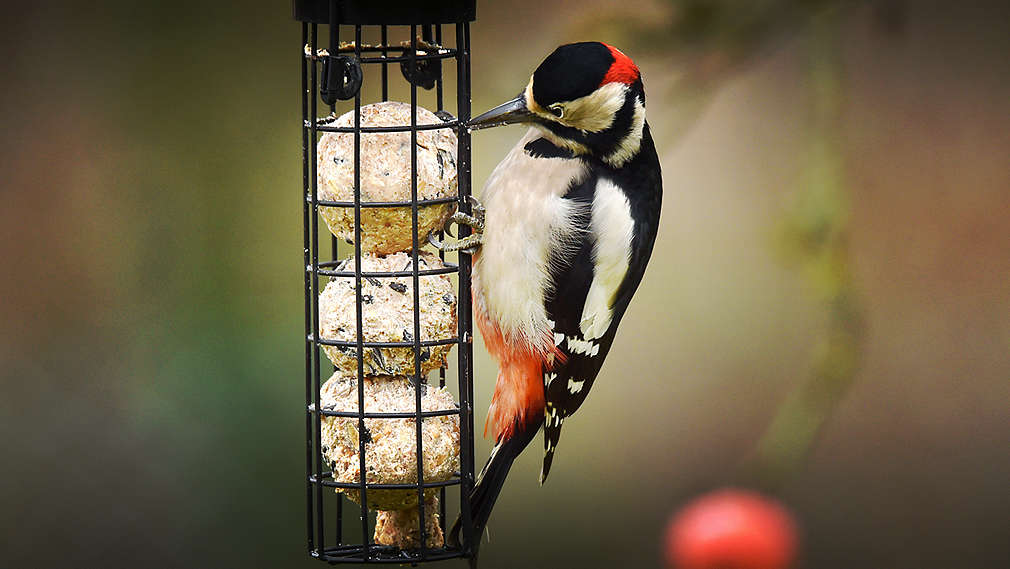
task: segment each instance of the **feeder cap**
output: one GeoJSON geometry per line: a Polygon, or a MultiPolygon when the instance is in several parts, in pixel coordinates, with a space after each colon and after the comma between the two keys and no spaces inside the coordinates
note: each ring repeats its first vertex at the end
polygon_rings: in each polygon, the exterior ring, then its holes
{"type": "Polygon", "coordinates": [[[337,22],[342,24],[381,25],[400,25],[472,22],[476,17],[476,0],[334,0],[293,0],[293,13],[296,20],[309,23],[330,24],[330,6],[332,1],[338,7],[337,22]]]}

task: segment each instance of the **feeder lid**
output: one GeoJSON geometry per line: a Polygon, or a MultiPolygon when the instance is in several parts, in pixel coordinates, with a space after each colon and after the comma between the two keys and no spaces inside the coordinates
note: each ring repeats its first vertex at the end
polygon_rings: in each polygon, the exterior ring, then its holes
{"type": "MultiPolygon", "coordinates": [[[[335,0],[338,11],[337,20],[340,24],[387,25],[435,24],[443,23],[472,22],[476,17],[476,0],[335,0]]],[[[293,0],[293,12],[295,20],[319,24],[330,24],[330,5],[333,0],[293,0]]]]}

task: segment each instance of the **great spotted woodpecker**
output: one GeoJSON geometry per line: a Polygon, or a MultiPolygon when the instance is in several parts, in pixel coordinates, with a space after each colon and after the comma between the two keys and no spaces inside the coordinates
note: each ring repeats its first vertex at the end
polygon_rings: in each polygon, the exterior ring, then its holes
{"type": "MultiPolygon", "coordinates": [[[[476,529],[473,555],[512,463],[542,427],[545,436],[541,484],[548,476],[564,421],[582,405],[610,349],[620,321],[643,276],[657,233],[662,197],[660,164],[645,116],[645,97],[640,71],[629,57],[605,43],[585,42],[560,46],[541,63],[520,96],[471,120],[471,129],[515,123],[529,123],[531,127],[493,172],[485,185],[475,216],[455,215],[455,221],[473,226],[475,233],[448,247],[473,251],[472,292],[475,318],[488,349],[500,368],[485,427],[497,442],[470,495],[471,518],[476,529]]],[[[460,522],[456,522],[449,540],[459,544],[460,522]]]]}

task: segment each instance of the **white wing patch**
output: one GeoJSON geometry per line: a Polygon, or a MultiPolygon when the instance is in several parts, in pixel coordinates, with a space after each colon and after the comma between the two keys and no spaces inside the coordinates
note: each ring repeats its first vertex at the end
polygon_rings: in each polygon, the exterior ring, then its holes
{"type": "Polygon", "coordinates": [[[572,395],[579,393],[583,389],[584,385],[584,380],[578,380],[578,381],[569,378],[568,382],[567,387],[569,391],[572,395]]]}
{"type": "Polygon", "coordinates": [[[575,336],[568,336],[567,339],[570,352],[574,354],[581,354],[592,357],[597,355],[599,351],[599,345],[595,342],[591,340],[583,340],[575,336]]]}
{"type": "Polygon", "coordinates": [[[601,178],[597,184],[593,202],[590,229],[595,239],[594,255],[594,276],[584,306],[580,322],[580,329],[584,338],[589,341],[602,337],[609,328],[612,317],[612,309],[617,291],[624,278],[629,266],[634,225],[627,198],[621,189],[609,180],[601,178]]]}

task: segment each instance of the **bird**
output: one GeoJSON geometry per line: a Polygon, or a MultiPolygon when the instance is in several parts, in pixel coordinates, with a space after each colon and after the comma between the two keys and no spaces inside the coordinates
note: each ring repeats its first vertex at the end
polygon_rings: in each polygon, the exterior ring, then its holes
{"type": "MultiPolygon", "coordinates": [[[[662,196],[661,166],[645,114],[645,94],[640,70],[630,57],[603,42],[580,42],[561,45],[542,61],[517,97],[469,121],[470,130],[513,124],[528,124],[528,130],[490,175],[471,214],[457,213],[451,218],[459,225],[471,226],[473,232],[455,243],[435,243],[445,250],[462,250],[473,254],[471,287],[474,317],[488,350],[500,367],[484,430],[494,438],[494,446],[469,495],[469,520],[472,524],[471,559],[474,564],[482,535],[512,464],[541,430],[544,446],[540,485],[548,478],[565,420],[581,408],[612,346],[616,331],[642,279],[653,249],[659,225],[662,196]]],[[[462,514],[450,532],[450,543],[459,545],[463,520],[462,514]]]]}

